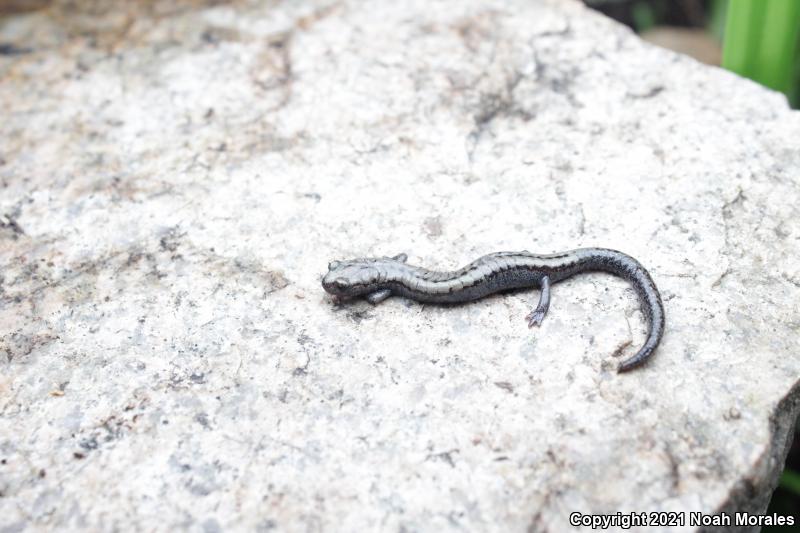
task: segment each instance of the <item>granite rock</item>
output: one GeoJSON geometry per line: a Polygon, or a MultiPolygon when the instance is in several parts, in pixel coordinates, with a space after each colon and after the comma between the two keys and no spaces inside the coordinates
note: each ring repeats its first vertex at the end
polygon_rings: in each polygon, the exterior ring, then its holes
{"type": "Polygon", "coordinates": [[[0,20],[0,42],[10,45],[0,59],[0,502],[0,532],[44,530],[564,531],[571,513],[763,511],[777,480],[798,410],[800,250],[800,116],[778,95],[732,74],[647,44],[611,21],[571,1],[475,0],[460,2],[154,2],[60,3],[0,20]],[[495,250],[559,251],[584,246],[620,248],[646,264],[661,290],[667,313],[667,335],[648,366],[619,376],[615,364],[643,342],[645,322],[627,283],[603,274],[583,274],[554,286],[551,310],[540,329],[529,330],[522,319],[537,299],[535,290],[499,295],[468,305],[441,308],[392,298],[375,308],[365,302],[335,306],[319,283],[329,260],[407,252],[412,263],[446,270],[495,250]]]}

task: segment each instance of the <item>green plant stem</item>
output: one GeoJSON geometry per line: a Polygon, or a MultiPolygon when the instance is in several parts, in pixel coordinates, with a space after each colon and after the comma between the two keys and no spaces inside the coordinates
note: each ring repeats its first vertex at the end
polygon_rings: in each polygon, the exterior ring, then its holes
{"type": "Polygon", "coordinates": [[[795,80],[795,64],[797,53],[798,29],[800,25],[800,0],[729,0],[722,61],[724,67],[779,91],[790,94],[795,80]]]}
{"type": "Polygon", "coordinates": [[[779,486],[784,489],[793,493],[798,496],[800,496],[800,474],[790,469],[786,468],[783,472],[781,476],[779,486]]]}

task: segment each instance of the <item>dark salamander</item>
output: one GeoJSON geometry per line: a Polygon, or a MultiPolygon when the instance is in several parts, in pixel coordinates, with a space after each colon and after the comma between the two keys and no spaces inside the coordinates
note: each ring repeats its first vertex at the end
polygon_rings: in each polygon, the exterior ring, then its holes
{"type": "Polygon", "coordinates": [[[655,350],[664,334],[665,316],[660,295],[649,273],[637,260],[619,251],[600,248],[583,248],[556,254],[540,255],[527,252],[499,252],[484,256],[458,270],[447,272],[434,271],[406,264],[406,253],[390,258],[369,258],[331,262],[322,283],[325,290],[339,299],[345,300],[363,296],[374,305],[394,294],[421,302],[444,304],[468,302],[502,291],[532,287],[542,289],[538,305],[526,318],[530,327],[541,323],[548,310],[550,298],[550,285],[579,273],[595,271],[607,272],[629,281],[638,294],[649,328],[645,343],[637,353],[619,365],[618,371],[623,372],[643,364],[655,350]]]}

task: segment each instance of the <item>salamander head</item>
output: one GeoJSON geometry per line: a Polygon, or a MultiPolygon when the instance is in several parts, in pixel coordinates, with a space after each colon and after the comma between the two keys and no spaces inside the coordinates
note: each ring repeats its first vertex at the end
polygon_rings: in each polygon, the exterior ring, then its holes
{"type": "Polygon", "coordinates": [[[374,285],[378,279],[379,272],[375,265],[376,259],[360,259],[347,261],[332,261],[328,266],[328,271],[321,282],[324,290],[341,300],[351,299],[375,291],[374,285]]]}

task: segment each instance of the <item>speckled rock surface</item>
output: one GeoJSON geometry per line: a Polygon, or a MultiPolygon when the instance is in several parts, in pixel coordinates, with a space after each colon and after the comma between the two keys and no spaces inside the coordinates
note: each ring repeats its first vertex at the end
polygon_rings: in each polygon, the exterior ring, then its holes
{"type": "Polygon", "coordinates": [[[797,414],[800,215],[800,115],[789,111],[782,97],[735,76],[640,42],[632,33],[573,2],[486,1],[418,2],[239,2],[230,6],[164,2],[55,6],[0,20],[0,42],[10,44],[0,62],[0,531],[28,530],[563,531],[571,512],[763,510],[782,467],[786,441],[797,414]],[[649,366],[618,376],[615,364],[643,341],[644,327],[634,293],[624,282],[603,274],[582,275],[554,286],[550,313],[540,329],[528,330],[523,318],[538,297],[534,291],[502,295],[460,307],[425,306],[395,298],[375,308],[363,302],[337,308],[318,283],[330,259],[409,252],[411,263],[449,269],[496,250],[555,251],[593,245],[622,249],[645,263],[664,294],[667,335],[649,366]]]}

